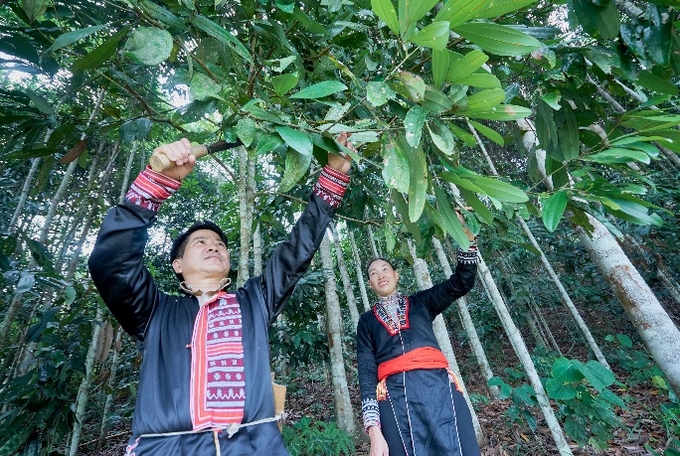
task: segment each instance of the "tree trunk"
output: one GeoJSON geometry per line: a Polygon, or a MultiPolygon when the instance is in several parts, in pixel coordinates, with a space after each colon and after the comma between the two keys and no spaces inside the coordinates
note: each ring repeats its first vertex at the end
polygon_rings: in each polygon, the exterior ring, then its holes
{"type": "MultiPolygon", "coordinates": [[[[549,276],[557,288],[561,301],[570,312],[578,327],[596,358],[601,364],[609,369],[610,367],[606,359],[585,322],[573,302],[543,251],[532,232],[525,221],[521,216],[517,215],[518,222],[532,245],[539,253],[541,261],[549,276]]],[[[480,148],[487,159],[493,174],[499,176],[491,159],[491,158],[474,128],[469,125],[470,129],[475,137],[480,148]]]]}
{"type": "Polygon", "coordinates": [[[356,427],[353,415],[353,408],[351,403],[343,356],[342,333],[343,320],[338,296],[336,290],[336,282],[329,239],[327,233],[323,239],[319,249],[324,275],[326,279],[324,284],[326,300],[327,332],[331,363],[331,373],[334,393],[336,417],[339,428],[351,435],[355,434],[356,427]]]}
{"type": "Polygon", "coordinates": [[[624,310],[656,362],[667,378],[670,386],[676,395],[680,394],[680,338],[680,332],[649,287],[606,227],[588,214],[588,220],[595,230],[589,235],[580,227],[575,228],[579,238],[623,307],[624,310]]]}
{"type": "Polygon", "coordinates": [[[253,275],[258,276],[262,274],[263,268],[263,256],[262,241],[261,226],[258,222],[253,235],[253,275]]]}
{"type": "MultiPolygon", "coordinates": [[[[459,317],[463,327],[466,332],[471,348],[479,366],[484,376],[487,381],[494,376],[468,309],[466,297],[460,297],[456,302],[459,317]]],[[[450,278],[453,272],[441,242],[437,238],[433,238],[433,246],[438,259],[446,276],[450,278]]],[[[499,390],[497,386],[492,386],[490,389],[490,396],[494,399],[499,399],[499,390]]]]}
{"type": "Polygon", "coordinates": [[[121,326],[117,328],[115,339],[113,345],[113,352],[110,364],[110,373],[106,383],[107,387],[105,391],[109,391],[106,396],[102,412],[102,418],[100,424],[97,442],[95,448],[95,452],[99,451],[104,446],[108,424],[109,412],[115,396],[116,385],[116,375],[119,361],[119,357],[122,344],[122,339],[123,331],[121,326]]]}
{"type": "MultiPolygon", "coordinates": [[[[680,365],[677,361],[680,357],[680,332],[649,287],[606,227],[593,217],[587,214],[589,222],[594,231],[589,235],[580,227],[574,227],[579,238],[623,307],[628,317],[642,339],[653,358],[668,379],[670,387],[676,395],[680,394],[680,365]]],[[[522,141],[529,151],[533,150],[540,165],[546,151],[533,147],[538,143],[533,126],[525,119],[523,128],[526,132],[522,141]]],[[[539,166],[544,178],[545,184],[552,190],[552,181],[547,177],[544,167],[539,166]]]]}
{"type": "MultiPolygon", "coordinates": [[[[449,366],[458,378],[463,394],[471,413],[473,425],[478,443],[481,445],[484,441],[484,435],[479,422],[476,412],[472,406],[466,386],[461,374],[445,322],[441,314],[434,319],[433,326],[436,339],[442,351],[449,362],[449,366]]],[[[427,264],[423,259],[417,257],[415,248],[410,240],[408,240],[409,250],[414,260],[413,269],[417,284],[421,290],[430,289],[433,285],[427,264]]]]}
{"type": "Polygon", "coordinates": [[[31,166],[25,181],[16,207],[8,227],[8,233],[11,235],[16,231],[18,220],[28,197],[29,192],[32,187],[32,181],[38,169],[41,160],[39,156],[31,160],[31,166]]]}
{"type": "Polygon", "coordinates": [[[515,352],[523,366],[536,395],[537,400],[561,456],[572,455],[560,424],[555,415],[539,377],[532,359],[519,330],[513,321],[505,303],[502,298],[493,278],[483,259],[480,254],[480,261],[478,269],[478,274],[483,283],[496,310],[515,352]]]}
{"type": "Polygon", "coordinates": [[[348,229],[349,237],[356,269],[357,273],[357,279],[359,286],[363,303],[364,311],[370,310],[371,306],[368,296],[367,291],[366,285],[364,277],[364,268],[357,248],[353,230],[348,229]]]}
{"type": "Polygon", "coordinates": [[[250,265],[250,248],[253,230],[252,229],[253,222],[254,204],[256,184],[255,181],[255,166],[256,160],[244,146],[238,148],[239,160],[239,180],[238,184],[239,194],[240,236],[240,246],[238,275],[236,287],[240,287],[247,281],[250,276],[249,263],[250,265]]]}
{"type": "Polygon", "coordinates": [[[329,225],[335,248],[338,267],[343,285],[352,322],[353,328],[357,328],[359,319],[359,315],[356,303],[356,299],[353,290],[347,267],[342,250],[342,248],[335,224],[331,222],[329,225]]]}
{"type": "Polygon", "coordinates": [[[69,456],[77,456],[78,450],[87,404],[89,397],[89,392],[92,385],[92,380],[96,355],[98,346],[99,335],[101,328],[100,323],[103,317],[103,309],[99,305],[93,324],[93,330],[90,345],[87,354],[85,364],[85,370],[86,374],[80,385],[75,406],[75,420],[73,430],[70,441],[70,447],[69,456]]]}

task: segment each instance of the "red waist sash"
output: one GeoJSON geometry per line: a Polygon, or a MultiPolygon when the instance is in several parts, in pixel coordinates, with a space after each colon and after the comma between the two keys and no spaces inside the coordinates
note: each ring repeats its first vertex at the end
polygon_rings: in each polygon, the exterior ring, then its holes
{"type": "Polygon", "coordinates": [[[424,347],[415,349],[388,361],[381,363],[378,367],[378,379],[381,381],[393,374],[419,369],[425,369],[448,368],[448,362],[442,352],[436,348],[428,347],[424,347]]]}

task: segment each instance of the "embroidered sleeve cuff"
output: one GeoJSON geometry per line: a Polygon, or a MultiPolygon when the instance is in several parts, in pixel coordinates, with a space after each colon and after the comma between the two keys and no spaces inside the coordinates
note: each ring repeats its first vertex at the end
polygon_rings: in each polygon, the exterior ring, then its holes
{"type": "Polygon", "coordinates": [[[477,264],[479,261],[478,252],[478,248],[477,239],[470,243],[469,250],[465,251],[459,247],[457,253],[457,259],[458,263],[469,264],[477,264]]]}
{"type": "Polygon", "coordinates": [[[350,179],[349,175],[339,172],[328,166],[325,166],[322,171],[317,182],[313,188],[313,193],[326,201],[334,208],[338,208],[341,203],[350,179]]]}
{"type": "Polygon", "coordinates": [[[160,205],[180,187],[180,182],[153,171],[149,165],[137,177],[126,194],[126,198],[135,205],[143,207],[154,212],[158,212],[160,205]]]}
{"type": "Polygon", "coordinates": [[[376,399],[368,398],[362,400],[362,411],[364,429],[367,433],[370,426],[376,426],[381,427],[378,402],[376,399]]]}

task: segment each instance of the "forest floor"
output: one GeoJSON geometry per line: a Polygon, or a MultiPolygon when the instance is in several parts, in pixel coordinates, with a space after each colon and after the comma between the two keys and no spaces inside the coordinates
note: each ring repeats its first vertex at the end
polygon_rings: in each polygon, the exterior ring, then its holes
{"type": "MultiPolygon", "coordinates": [[[[625,393],[635,399],[629,402],[627,410],[619,409],[618,414],[624,425],[608,443],[609,448],[605,450],[598,450],[591,448],[579,448],[576,444],[571,444],[573,455],[611,455],[615,456],[638,455],[652,455],[645,447],[646,443],[660,455],[664,453],[668,438],[664,429],[655,415],[664,399],[658,390],[638,387],[634,390],[629,390],[625,393]]],[[[505,413],[512,404],[510,400],[498,400],[487,403],[477,402],[474,406],[485,436],[482,451],[483,456],[530,456],[559,455],[550,432],[543,422],[534,432],[523,422],[512,422],[505,413]]],[[[296,423],[303,417],[308,417],[315,421],[333,421],[333,408],[326,405],[334,403],[333,390],[329,382],[312,381],[308,378],[299,377],[294,379],[295,387],[290,389],[286,399],[287,423],[296,423]]],[[[99,452],[91,453],[86,450],[88,445],[83,445],[83,455],[100,456],[119,456],[123,454],[129,433],[129,423],[122,422],[108,433],[106,447],[99,452]]],[[[466,383],[468,391],[472,394],[487,395],[485,386],[482,381],[466,383]]],[[[366,438],[358,438],[355,455],[362,456],[369,455],[370,446],[366,438]]],[[[350,391],[353,400],[359,396],[358,389],[350,391]]]]}
{"type": "MultiPolygon", "coordinates": [[[[607,442],[608,449],[600,450],[589,447],[582,448],[570,441],[571,450],[574,455],[602,456],[667,455],[672,453],[664,451],[671,443],[660,418],[660,405],[668,402],[668,393],[654,387],[651,382],[635,382],[629,377],[631,373],[613,366],[618,382],[611,388],[618,396],[626,398],[627,407],[615,410],[622,425],[607,442]],[[636,385],[627,388],[622,385],[636,385]],[[646,446],[655,452],[647,451],[646,446]]],[[[548,456],[559,455],[551,434],[545,423],[539,420],[537,428],[533,430],[523,421],[514,421],[509,418],[507,412],[512,405],[511,399],[494,401],[476,400],[473,404],[484,435],[482,456],[548,456]]],[[[287,416],[284,426],[292,426],[306,416],[313,422],[334,422],[334,396],[329,372],[320,372],[321,368],[315,372],[305,369],[296,369],[297,374],[278,379],[279,383],[287,384],[286,409],[287,416]]],[[[82,443],[80,454],[92,456],[123,456],[130,430],[129,420],[122,419],[108,434],[104,448],[97,452],[91,452],[92,442],[82,443]]],[[[464,375],[477,370],[473,358],[465,344],[456,346],[456,355],[471,398],[488,398],[488,391],[482,375],[464,375]]],[[[585,347],[573,342],[573,338],[561,324],[553,324],[554,335],[562,347],[569,347],[563,356],[584,361],[588,358],[585,347]]],[[[507,345],[489,353],[494,358],[489,360],[498,372],[515,367],[516,358],[511,348],[507,345]]],[[[364,433],[358,429],[360,437],[356,439],[355,456],[367,456],[370,452],[370,445],[364,433]]],[[[350,394],[356,418],[360,420],[360,395],[356,381],[350,383],[350,394]]],[[[595,327],[604,328],[609,322],[604,319],[590,322],[595,327]]],[[[676,321],[680,324],[680,309],[674,309],[676,321]]],[[[555,313],[551,318],[557,321],[563,317],[555,313]]],[[[120,404],[122,409],[130,409],[131,404],[120,404]]],[[[533,414],[538,420],[539,410],[534,408],[533,414]]],[[[355,373],[347,375],[356,377],[355,373]]]]}

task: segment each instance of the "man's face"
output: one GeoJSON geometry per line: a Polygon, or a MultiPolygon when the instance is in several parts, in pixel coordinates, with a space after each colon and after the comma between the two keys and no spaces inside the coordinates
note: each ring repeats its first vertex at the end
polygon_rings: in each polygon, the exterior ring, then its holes
{"type": "Polygon", "coordinates": [[[176,273],[182,274],[185,280],[190,283],[202,280],[213,279],[219,280],[227,276],[230,270],[230,260],[229,253],[224,243],[216,232],[206,229],[201,229],[192,233],[189,237],[182,257],[174,260],[172,264],[176,273]]]}
{"type": "Polygon", "coordinates": [[[378,296],[383,297],[389,296],[395,292],[397,288],[399,276],[398,272],[394,270],[388,262],[383,260],[375,260],[370,265],[368,270],[369,286],[375,291],[378,296]]]}

